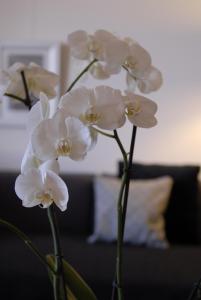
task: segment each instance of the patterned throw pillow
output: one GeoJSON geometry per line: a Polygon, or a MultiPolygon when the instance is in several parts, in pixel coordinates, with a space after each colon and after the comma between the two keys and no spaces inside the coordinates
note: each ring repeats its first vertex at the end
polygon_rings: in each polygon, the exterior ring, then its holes
{"type": "MultiPolygon", "coordinates": [[[[165,233],[165,223],[163,213],[165,212],[173,183],[171,177],[166,176],[160,178],[148,180],[131,180],[130,187],[127,210],[127,215],[125,227],[125,236],[124,241],[137,245],[145,245],[153,247],[166,248],[168,244],[165,233]]],[[[94,181],[95,203],[95,212],[94,233],[88,238],[89,242],[93,242],[99,240],[111,242],[116,240],[117,233],[117,201],[120,188],[121,180],[117,178],[105,177],[97,176],[94,181]]]]}

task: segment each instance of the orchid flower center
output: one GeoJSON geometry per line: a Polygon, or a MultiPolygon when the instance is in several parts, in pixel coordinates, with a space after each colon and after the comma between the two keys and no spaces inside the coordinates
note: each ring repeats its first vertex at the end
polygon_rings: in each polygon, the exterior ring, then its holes
{"type": "Polygon", "coordinates": [[[53,202],[53,196],[51,190],[47,190],[47,191],[40,192],[36,195],[36,199],[38,199],[41,203],[41,205],[40,203],[41,207],[46,207],[46,205],[53,202]]]}
{"type": "Polygon", "coordinates": [[[83,122],[88,124],[89,125],[97,124],[98,120],[99,122],[100,116],[97,112],[95,112],[93,108],[91,108],[87,110],[85,114],[81,117],[81,120],[83,120],[83,122]]]}
{"type": "Polygon", "coordinates": [[[136,103],[129,103],[126,108],[127,108],[127,111],[126,112],[127,116],[134,116],[140,113],[141,109],[141,107],[139,102],[134,102],[136,103]]]}
{"type": "Polygon", "coordinates": [[[94,56],[98,55],[98,52],[99,54],[101,48],[99,43],[92,38],[90,40],[89,38],[88,47],[88,51],[92,53],[93,55],[94,53],[94,56]]]}
{"type": "Polygon", "coordinates": [[[128,56],[125,61],[124,63],[125,67],[126,67],[132,70],[135,69],[136,65],[136,61],[134,60],[132,56],[128,56]]]}
{"type": "Polygon", "coordinates": [[[56,151],[58,156],[67,156],[71,153],[72,147],[72,143],[67,139],[63,139],[65,138],[61,139],[60,139],[56,145],[56,151]]]}

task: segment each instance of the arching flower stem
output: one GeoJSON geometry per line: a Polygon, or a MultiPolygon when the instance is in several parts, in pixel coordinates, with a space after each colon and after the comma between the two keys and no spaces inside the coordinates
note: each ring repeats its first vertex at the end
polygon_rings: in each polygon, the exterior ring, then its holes
{"type": "Polygon", "coordinates": [[[75,79],[70,85],[66,91],[65,93],[67,93],[72,90],[72,89],[74,86],[79,80],[90,68],[96,61],[97,63],[97,59],[95,59],[89,63],[82,71],[75,79]]]}
{"type": "Polygon", "coordinates": [[[29,93],[27,82],[26,80],[24,71],[21,71],[21,75],[24,88],[25,92],[25,97],[26,95],[25,100],[24,104],[25,102],[25,104],[28,108],[30,110],[32,106],[31,99],[29,93]]]}
{"type": "Polygon", "coordinates": [[[29,94],[27,82],[25,76],[24,71],[22,71],[20,72],[24,88],[25,93],[25,97],[24,99],[15,95],[8,93],[3,94],[8,97],[12,98],[21,102],[26,106],[27,106],[29,110],[30,110],[32,106],[31,99],[29,94]]]}
{"type": "Polygon", "coordinates": [[[119,147],[123,157],[124,165],[124,173],[122,177],[121,185],[117,204],[117,217],[118,215],[117,224],[117,246],[116,265],[116,269],[115,276],[112,293],[112,300],[114,300],[115,295],[115,291],[117,290],[118,298],[118,300],[123,300],[122,276],[122,260],[123,240],[123,203],[124,205],[123,198],[125,193],[124,192],[126,183],[127,175],[128,163],[127,158],[127,154],[122,144],[118,135],[117,130],[114,130],[114,137],[119,147]]]}
{"type": "Polygon", "coordinates": [[[125,65],[122,65],[122,67],[129,75],[130,76],[135,80],[136,80],[136,78],[129,70],[125,65]]]}
{"type": "MultiPolygon", "coordinates": [[[[135,142],[136,138],[137,128],[136,126],[133,126],[132,135],[131,140],[129,153],[128,164],[126,172],[126,181],[125,186],[124,199],[123,204],[122,221],[122,234],[124,235],[125,224],[127,208],[128,197],[129,191],[130,177],[130,173],[132,165],[134,150],[135,142]]],[[[124,167],[125,169],[125,166],[124,167]]]]}
{"type": "Polygon", "coordinates": [[[117,206],[118,221],[117,232],[117,247],[116,266],[116,270],[111,299],[114,300],[115,298],[115,291],[117,291],[118,299],[119,300],[123,299],[122,276],[122,264],[123,266],[122,258],[123,242],[124,236],[125,222],[126,218],[127,206],[129,190],[130,176],[130,172],[132,165],[134,149],[137,127],[133,126],[131,141],[130,145],[129,158],[127,158],[127,154],[119,138],[118,134],[116,130],[114,130],[114,137],[119,147],[123,157],[124,165],[122,178],[118,201],[117,206]]]}
{"type": "Polygon", "coordinates": [[[0,219],[0,224],[4,226],[9,229],[9,230],[17,235],[25,244],[38,258],[45,266],[49,268],[52,273],[55,274],[55,270],[49,265],[46,259],[35,246],[32,242],[27,235],[26,235],[18,228],[9,222],[6,221],[2,219],[0,219]]]}
{"type": "Polygon", "coordinates": [[[25,99],[22,98],[15,95],[9,93],[5,93],[4,96],[6,96],[12,98],[21,102],[25,104],[25,99]]]}
{"type": "Polygon", "coordinates": [[[105,132],[95,127],[93,127],[94,130],[99,133],[107,137],[111,138],[115,138],[115,135],[112,135],[105,132]]]}
{"type": "Polygon", "coordinates": [[[66,299],[64,300],[68,300],[66,292],[64,276],[62,258],[63,258],[61,248],[59,235],[59,231],[57,223],[54,208],[52,204],[51,206],[47,208],[47,212],[50,225],[52,233],[54,250],[55,260],[55,273],[56,273],[53,278],[54,296],[55,300],[66,299]],[[63,292],[62,290],[62,294],[59,287],[62,286],[63,292]],[[60,285],[60,282],[62,282],[62,285],[60,285]]]}

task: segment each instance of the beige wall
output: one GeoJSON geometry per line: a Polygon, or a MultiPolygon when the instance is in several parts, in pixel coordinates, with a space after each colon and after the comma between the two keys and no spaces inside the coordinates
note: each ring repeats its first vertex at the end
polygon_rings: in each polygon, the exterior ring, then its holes
{"type": "MultiPolygon", "coordinates": [[[[164,77],[164,84],[159,92],[151,94],[150,98],[157,101],[159,107],[158,114],[158,126],[148,130],[138,129],[135,156],[137,160],[151,162],[184,163],[196,163],[200,164],[201,160],[201,0],[195,0],[126,0],[122,1],[114,0],[104,0],[100,1],[92,0],[42,0],[0,0],[0,42],[7,41],[65,41],[68,33],[80,28],[92,32],[97,29],[102,28],[112,31],[122,36],[128,35],[140,42],[146,48],[150,51],[155,65],[162,70],[164,77]]],[[[79,164],[66,159],[63,163],[62,169],[66,171],[99,172],[115,172],[116,162],[120,157],[117,146],[110,140],[101,137],[95,150],[89,153],[88,158],[79,164]],[[100,159],[105,151],[104,160],[100,159]]],[[[0,169],[19,169],[21,159],[27,140],[26,131],[22,129],[0,128],[0,169]]],[[[126,146],[129,142],[130,126],[126,127],[120,131],[126,146]]],[[[112,85],[123,87],[123,83],[113,78],[112,85]]]]}

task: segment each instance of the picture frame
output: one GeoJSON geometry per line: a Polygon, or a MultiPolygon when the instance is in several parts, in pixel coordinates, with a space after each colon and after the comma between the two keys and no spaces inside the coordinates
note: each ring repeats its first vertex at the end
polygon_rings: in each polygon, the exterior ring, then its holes
{"type": "MultiPolygon", "coordinates": [[[[61,51],[62,47],[61,43],[17,43],[1,42],[0,47],[0,69],[6,69],[14,63],[19,62],[27,64],[33,62],[41,66],[46,69],[55,73],[61,76],[61,51]]],[[[4,96],[0,101],[0,127],[4,126],[8,127],[20,127],[24,128],[26,126],[26,122],[28,109],[23,104],[16,100],[4,96]]],[[[61,86],[60,82],[56,89],[56,98],[51,101],[52,110],[55,106],[61,94],[61,86]]]]}

